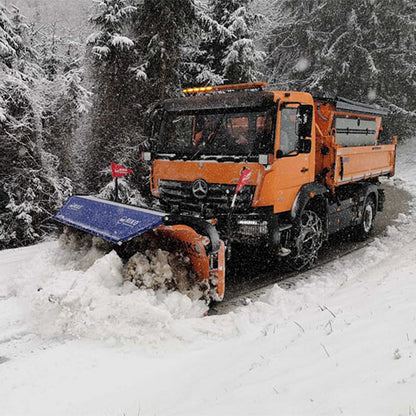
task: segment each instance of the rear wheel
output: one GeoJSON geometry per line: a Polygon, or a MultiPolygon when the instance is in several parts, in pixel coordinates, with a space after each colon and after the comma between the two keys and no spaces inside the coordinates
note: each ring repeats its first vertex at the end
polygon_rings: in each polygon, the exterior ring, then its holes
{"type": "Polygon", "coordinates": [[[285,257],[285,261],[292,269],[299,270],[305,270],[311,268],[317,261],[319,249],[321,248],[323,241],[323,231],[322,220],[315,211],[311,210],[305,209],[298,220],[297,223],[293,229],[293,234],[291,247],[291,254],[285,257]]]}
{"type": "Polygon", "coordinates": [[[361,223],[357,225],[354,229],[356,238],[359,240],[364,240],[369,237],[373,229],[375,220],[376,212],[375,200],[373,196],[368,196],[365,202],[362,213],[362,219],[361,223]]]}

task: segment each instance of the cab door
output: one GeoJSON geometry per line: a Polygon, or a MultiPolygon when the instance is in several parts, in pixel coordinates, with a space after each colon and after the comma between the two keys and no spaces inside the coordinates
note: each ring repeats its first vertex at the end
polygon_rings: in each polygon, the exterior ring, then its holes
{"type": "Polygon", "coordinates": [[[283,212],[291,210],[295,198],[302,185],[313,182],[315,174],[314,169],[314,147],[312,141],[313,111],[313,107],[309,105],[302,105],[298,103],[282,102],[279,106],[278,112],[275,151],[276,159],[275,166],[277,185],[277,195],[274,212],[283,212]]]}

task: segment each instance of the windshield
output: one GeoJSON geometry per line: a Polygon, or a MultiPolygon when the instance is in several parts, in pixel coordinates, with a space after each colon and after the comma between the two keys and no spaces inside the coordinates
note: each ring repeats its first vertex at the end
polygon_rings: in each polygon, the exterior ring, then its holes
{"type": "Polygon", "coordinates": [[[165,112],[162,121],[157,151],[161,153],[171,153],[187,155],[189,157],[195,157],[201,155],[254,155],[262,153],[273,153],[275,122],[275,112],[272,107],[264,110],[220,113],[216,112],[165,112]]]}

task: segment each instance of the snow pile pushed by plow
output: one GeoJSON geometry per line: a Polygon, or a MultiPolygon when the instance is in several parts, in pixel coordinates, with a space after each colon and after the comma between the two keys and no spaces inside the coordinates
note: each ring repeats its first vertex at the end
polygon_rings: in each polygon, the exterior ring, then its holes
{"type": "MultiPolygon", "coordinates": [[[[189,257],[182,252],[176,251],[169,252],[158,248],[158,240],[153,233],[148,233],[135,238],[132,245],[137,252],[122,266],[121,271],[124,282],[131,282],[139,288],[169,291],[178,291],[186,295],[191,299],[198,299],[209,300],[209,293],[210,285],[203,281],[198,283],[197,277],[193,271],[189,257]]],[[[78,269],[85,269],[93,265],[95,260],[111,252],[114,246],[107,241],[75,229],[65,228],[59,239],[59,244],[62,251],[55,252],[55,258],[60,259],[63,266],[71,260],[70,267],[78,269]]]]}
{"type": "Polygon", "coordinates": [[[56,242],[0,253],[0,369],[2,380],[0,399],[2,413],[9,415],[121,415],[184,415],[301,414],[324,415],[416,415],[416,318],[415,299],[416,289],[416,167],[411,157],[416,153],[416,142],[398,148],[398,178],[391,181],[412,193],[411,213],[401,215],[387,232],[362,249],[305,274],[293,289],[286,290],[276,285],[266,290],[262,297],[225,315],[202,317],[206,310],[205,304],[174,292],[138,289],[133,283],[123,281],[120,258],[113,252],[106,254],[89,250],[87,258],[72,257],[59,249],[56,242]]]}
{"type": "MultiPolygon", "coordinates": [[[[18,299],[23,300],[28,314],[25,318],[35,332],[43,337],[84,337],[96,339],[122,338],[140,340],[143,336],[148,344],[166,337],[165,328],[175,320],[202,316],[207,309],[205,302],[192,302],[188,297],[175,292],[140,290],[132,283],[124,280],[122,273],[122,261],[114,251],[107,254],[94,248],[77,255],[61,249],[55,242],[39,246],[39,251],[32,260],[22,267],[20,273],[14,273],[14,279],[4,282],[0,294],[4,298],[9,298],[14,295],[18,299]]],[[[162,279],[172,275],[166,254],[160,252],[147,267],[143,267],[143,275],[148,274],[149,279],[154,277],[162,279]]]]}
{"type": "Polygon", "coordinates": [[[129,281],[135,284],[139,288],[170,291],[177,291],[187,296],[193,300],[197,299],[209,301],[210,297],[210,286],[208,281],[197,281],[197,277],[193,272],[189,257],[179,252],[174,252],[170,253],[164,250],[157,249],[147,250],[143,253],[137,253],[130,258],[123,268],[122,274],[125,281],[129,281]]]}

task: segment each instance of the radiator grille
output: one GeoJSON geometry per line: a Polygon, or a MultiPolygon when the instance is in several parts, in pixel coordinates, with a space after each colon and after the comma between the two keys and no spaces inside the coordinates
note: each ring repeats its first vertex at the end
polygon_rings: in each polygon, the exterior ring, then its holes
{"type": "MultiPolygon", "coordinates": [[[[161,201],[170,205],[178,205],[180,209],[194,211],[201,211],[202,208],[222,212],[229,211],[232,199],[237,185],[216,184],[208,184],[208,191],[206,197],[199,199],[195,197],[192,191],[193,182],[189,182],[165,180],[159,180],[159,189],[161,201]]],[[[245,186],[239,193],[237,198],[235,210],[240,212],[249,210],[254,194],[255,186],[245,186]]]]}

